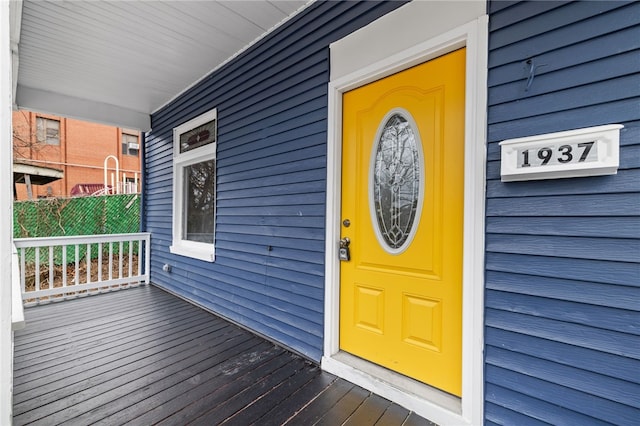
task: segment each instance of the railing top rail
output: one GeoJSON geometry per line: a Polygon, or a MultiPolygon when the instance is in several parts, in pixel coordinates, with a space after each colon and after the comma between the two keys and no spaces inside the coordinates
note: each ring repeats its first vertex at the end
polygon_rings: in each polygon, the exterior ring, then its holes
{"type": "Polygon", "coordinates": [[[66,245],[79,244],[85,244],[102,243],[126,241],[133,241],[144,240],[148,242],[152,233],[146,232],[140,233],[110,234],[89,235],[71,236],[42,237],[32,238],[15,238],[14,243],[17,248],[30,247],[40,247],[66,245]]]}

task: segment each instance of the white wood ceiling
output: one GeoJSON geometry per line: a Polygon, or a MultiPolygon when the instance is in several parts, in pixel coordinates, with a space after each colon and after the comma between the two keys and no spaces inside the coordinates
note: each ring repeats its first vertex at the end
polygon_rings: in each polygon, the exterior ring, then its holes
{"type": "Polygon", "coordinates": [[[18,107],[147,130],[149,114],[161,107],[185,89],[304,7],[309,0],[265,1],[159,1],[106,1],[84,0],[57,1],[23,0],[22,17],[17,48],[19,59],[16,101],[18,107]]]}

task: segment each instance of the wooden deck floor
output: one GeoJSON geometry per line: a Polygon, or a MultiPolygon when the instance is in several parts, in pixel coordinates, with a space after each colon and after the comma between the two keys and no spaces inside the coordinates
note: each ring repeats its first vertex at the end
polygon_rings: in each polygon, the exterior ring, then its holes
{"type": "Polygon", "coordinates": [[[387,400],[325,372],[306,360],[157,288],[148,286],[26,309],[27,328],[16,333],[14,365],[14,424],[53,425],[123,424],[144,425],[226,424],[231,425],[312,425],[430,425],[428,421],[387,400]]]}

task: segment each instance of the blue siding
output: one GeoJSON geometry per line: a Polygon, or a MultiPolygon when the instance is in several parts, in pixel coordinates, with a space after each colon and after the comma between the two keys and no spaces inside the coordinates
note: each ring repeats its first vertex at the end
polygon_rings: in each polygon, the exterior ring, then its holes
{"type": "Polygon", "coordinates": [[[608,424],[631,425],[640,422],[640,225],[640,2],[513,2],[491,1],[490,6],[486,236],[486,355],[485,416],[487,424],[608,424]],[[620,172],[613,176],[507,183],[500,182],[500,153],[498,143],[504,139],[613,123],[622,123],[620,172]],[[526,88],[530,59],[537,70],[530,88],[526,88]]]}
{"type": "Polygon", "coordinates": [[[315,361],[322,356],[323,323],[327,126],[327,85],[329,78],[329,44],[401,5],[401,2],[318,2],[202,81],[152,117],[152,130],[146,137],[146,200],[147,230],[152,232],[152,282],[283,344],[315,361]],[[213,264],[170,254],[172,201],[172,128],[214,107],[218,113],[218,140],[216,259],[213,264]],[[170,275],[161,270],[165,262],[173,266],[170,275]]]}

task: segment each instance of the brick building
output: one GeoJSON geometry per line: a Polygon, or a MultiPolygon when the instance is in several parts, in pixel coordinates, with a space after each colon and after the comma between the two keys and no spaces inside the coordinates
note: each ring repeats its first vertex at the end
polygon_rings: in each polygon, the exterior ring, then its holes
{"type": "MultiPolygon", "coordinates": [[[[66,197],[75,195],[79,192],[89,193],[104,186],[105,172],[105,159],[107,167],[107,182],[110,187],[119,187],[120,192],[138,192],[140,187],[140,136],[138,131],[126,129],[34,112],[22,110],[13,112],[13,141],[15,161],[63,171],[63,178],[45,185],[36,185],[32,187],[33,198],[50,197],[66,197]]],[[[27,185],[19,182],[16,186],[16,195],[18,200],[28,199],[27,185]]]]}

